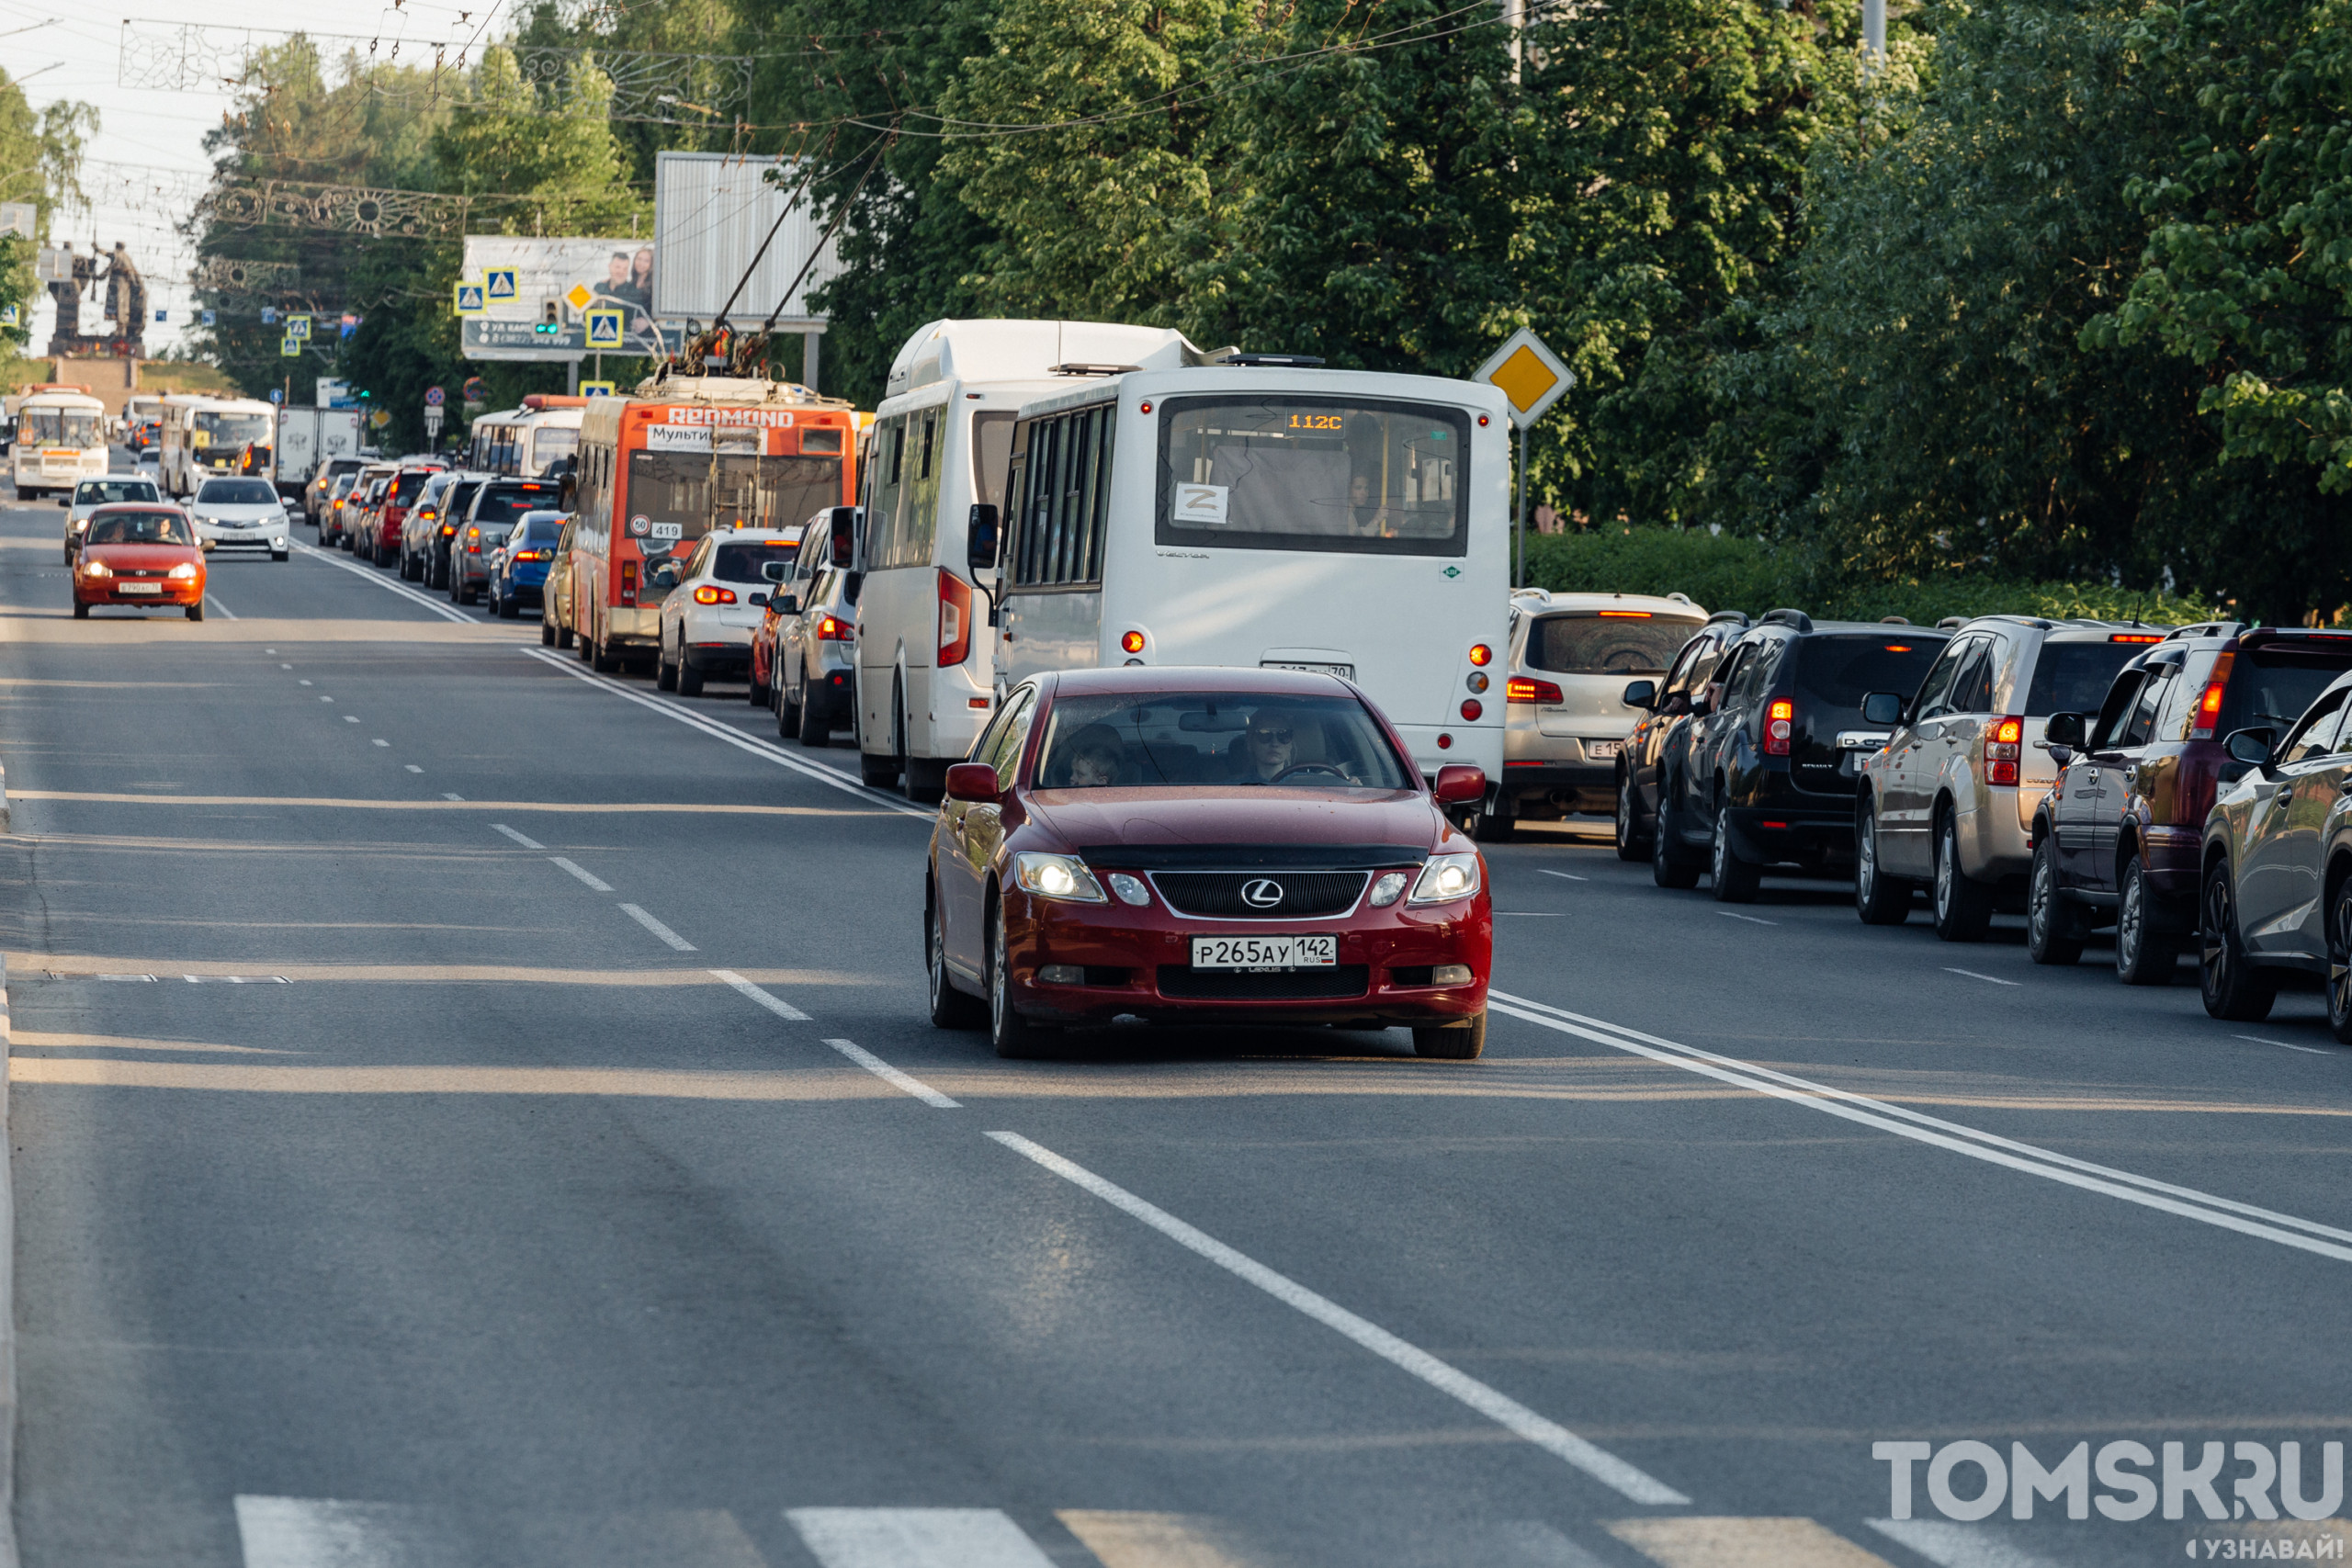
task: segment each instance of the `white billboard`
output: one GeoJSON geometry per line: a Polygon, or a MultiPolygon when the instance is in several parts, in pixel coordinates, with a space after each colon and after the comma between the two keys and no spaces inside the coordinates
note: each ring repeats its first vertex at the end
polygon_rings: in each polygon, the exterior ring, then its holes
{"type": "Polygon", "coordinates": [[[608,352],[660,356],[674,347],[677,333],[670,333],[666,345],[650,307],[656,275],[654,244],[638,238],[469,236],[464,239],[461,282],[484,286],[483,310],[461,321],[462,353],[469,359],[572,360],[588,351],[586,322],[589,312],[622,312],[622,344],[608,352]]]}
{"type": "Polygon", "coordinates": [[[713,153],[663,152],[656,157],[654,243],[663,262],[653,281],[652,310],[657,318],[709,322],[735,297],[729,317],[733,324],[752,327],[766,320],[797,276],[801,279],[777,316],[777,326],[800,331],[822,327],[825,318],[809,308],[808,297],[840,271],[832,243],[828,241],[809,265],[826,224],[806,197],[776,226],[801,173],[798,165],[780,160],[713,153]]]}

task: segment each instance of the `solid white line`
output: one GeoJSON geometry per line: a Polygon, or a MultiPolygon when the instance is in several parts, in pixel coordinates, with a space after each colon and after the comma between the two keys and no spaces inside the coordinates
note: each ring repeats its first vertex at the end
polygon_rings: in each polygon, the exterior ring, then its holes
{"type": "Polygon", "coordinates": [[[1581,882],[1589,882],[1590,878],[1545,868],[1537,868],[1544,874],[1549,874],[1559,878],[1581,882]]]}
{"type": "Polygon", "coordinates": [[[1055,1568],[1052,1561],[1001,1511],[990,1509],[821,1507],[786,1510],[786,1517],[822,1568],[1055,1568]]]}
{"type": "Polygon", "coordinates": [[[1767,926],[1777,926],[1780,922],[1763,919],[1743,915],[1725,910],[1715,911],[1721,917],[1767,926]]]}
{"type": "Polygon", "coordinates": [[[1648,1474],[1440,1359],[1058,1155],[1012,1132],[990,1131],[987,1135],[1160,1232],[1166,1236],[1562,1460],[1634,1502],[1651,1505],[1687,1505],[1690,1499],[1648,1474]]]}
{"type": "Polygon", "coordinates": [[[348,572],[413,603],[451,622],[469,625],[481,624],[474,618],[409,588],[405,583],[382,576],[380,570],[338,559],[334,555],[296,540],[290,547],[295,550],[348,572]]]}
{"type": "Polygon", "coordinates": [[[208,591],[205,596],[206,602],[212,611],[216,612],[228,620],[234,621],[241,619],[235,613],[230,610],[208,591]]]}
{"type": "Polygon", "coordinates": [[[2049,1560],[2004,1540],[1999,1527],[1922,1519],[1901,1520],[1871,1519],[1869,1527],[1941,1568],[2054,1568],[2049,1560]]]}
{"type": "Polygon", "coordinates": [[[673,949],[680,952],[694,952],[698,950],[639,906],[630,903],[622,903],[619,908],[673,949]]]}
{"type": "Polygon", "coordinates": [[[2266,1044],[2310,1054],[2327,1055],[2335,1054],[2326,1050],[2237,1033],[2232,1037],[2246,1042],[2266,1044]]]}
{"type": "Polygon", "coordinates": [[[2021,983],[1957,967],[1942,966],[1946,972],[2008,987],[2018,987],[2021,983]]]}
{"type": "Polygon", "coordinates": [[[553,855],[551,862],[594,890],[600,892],[610,892],[614,890],[611,886],[604,882],[570,859],[553,855]]]}
{"type": "Polygon", "coordinates": [[[730,987],[782,1018],[794,1021],[809,1021],[809,1015],[730,970],[714,969],[709,972],[730,987]]]}
{"type": "Polygon", "coordinates": [[[834,769],[804,761],[778,748],[673,703],[650,696],[577,667],[576,661],[563,660],[538,648],[525,646],[517,649],[583,682],[623,697],[714,737],[854,795],[869,804],[927,821],[934,819],[935,812],[883,795],[834,769]]]}
{"type": "Polygon", "coordinates": [[[2351,1232],[2080,1159],[1791,1075],[1498,991],[1490,991],[1490,1006],[1528,1021],[1738,1087],[1984,1161],[2334,1258],[2351,1262],[2351,1232]]]}
{"type": "MultiPolygon", "coordinates": [[[[535,851],[544,851],[546,846],[531,839],[503,823],[489,824],[492,829],[506,837],[524,848],[535,851]]],[[[457,799],[454,795],[447,798],[457,799]]]]}
{"type": "Polygon", "coordinates": [[[824,1043],[868,1071],[911,1096],[934,1108],[959,1109],[959,1102],[937,1091],[846,1039],[826,1039],[824,1043]]]}

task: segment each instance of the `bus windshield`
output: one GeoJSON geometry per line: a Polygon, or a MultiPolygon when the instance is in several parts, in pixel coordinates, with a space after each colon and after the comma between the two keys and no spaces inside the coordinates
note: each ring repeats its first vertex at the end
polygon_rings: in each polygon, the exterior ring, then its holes
{"type": "Polygon", "coordinates": [[[57,408],[25,409],[19,418],[17,438],[26,443],[91,448],[103,446],[97,412],[57,408]]]}
{"type": "Polygon", "coordinates": [[[1404,402],[1351,402],[1317,396],[1275,394],[1249,398],[1207,396],[1168,399],[1162,422],[1156,536],[1160,545],[1459,557],[1466,553],[1468,414],[1459,408],[1404,402]]]}
{"type": "Polygon", "coordinates": [[[268,441],[271,435],[269,415],[254,412],[199,412],[195,415],[193,446],[200,447],[215,445],[240,446],[268,441]]]}
{"type": "Polygon", "coordinates": [[[639,451],[629,454],[628,486],[624,523],[633,536],[656,541],[694,540],[709,532],[715,521],[753,527],[787,527],[803,522],[816,510],[840,502],[842,467],[838,457],[714,456],[702,453],[639,451]],[[648,521],[648,533],[640,535],[633,525],[640,516],[648,521]]]}
{"type": "Polygon", "coordinates": [[[533,441],[534,460],[542,473],[548,465],[564,457],[576,456],[580,441],[580,432],[575,428],[562,428],[548,426],[537,429],[533,441]]]}

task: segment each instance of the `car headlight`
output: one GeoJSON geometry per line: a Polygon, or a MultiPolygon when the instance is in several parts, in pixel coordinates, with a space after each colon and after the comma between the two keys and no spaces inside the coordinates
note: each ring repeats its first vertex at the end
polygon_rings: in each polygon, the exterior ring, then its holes
{"type": "Polygon", "coordinates": [[[1425,864],[1407,902],[1413,905],[1430,904],[1457,900],[1476,894],[1481,884],[1478,856],[1474,853],[1434,855],[1425,864]]]}
{"type": "Polygon", "coordinates": [[[1408,874],[1402,872],[1389,872],[1380,876],[1373,885],[1369,898],[1370,906],[1376,908],[1384,908],[1392,905],[1403,895],[1409,878],[1408,874]]]}
{"type": "Polygon", "coordinates": [[[168,579],[186,581],[193,581],[198,575],[198,569],[196,563],[184,562],[173,568],[167,574],[168,579]]]}
{"type": "Polygon", "coordinates": [[[1106,897],[1089,868],[1077,857],[1040,852],[1019,852],[1014,858],[1015,879],[1020,889],[1051,899],[1096,903],[1107,902],[1106,897]]]}
{"type": "Polygon", "coordinates": [[[85,575],[93,579],[103,578],[110,578],[113,574],[110,568],[103,561],[94,559],[85,562],[81,569],[85,575]]]}
{"type": "Polygon", "coordinates": [[[1141,880],[1126,873],[1114,873],[1108,879],[1112,891],[1125,904],[1136,907],[1148,907],[1151,896],[1141,880]]]}

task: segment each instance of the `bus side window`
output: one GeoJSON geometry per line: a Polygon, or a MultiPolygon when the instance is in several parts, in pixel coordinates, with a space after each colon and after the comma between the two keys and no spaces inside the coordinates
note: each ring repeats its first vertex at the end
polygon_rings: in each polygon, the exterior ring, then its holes
{"type": "Polygon", "coordinates": [[[1109,502],[1108,494],[1116,417],[1116,405],[1104,405],[1093,411],[1096,432],[1093,443],[1093,463],[1089,478],[1087,513],[1089,519],[1084,550],[1075,580],[1099,583],[1102,578],[1103,547],[1109,502]]]}
{"type": "Polygon", "coordinates": [[[1032,430],[1028,468],[1029,482],[1023,523],[1019,578],[1023,586],[1046,582],[1045,566],[1047,557],[1057,462],[1062,434],[1062,421],[1056,419],[1043,421],[1032,430]]]}

